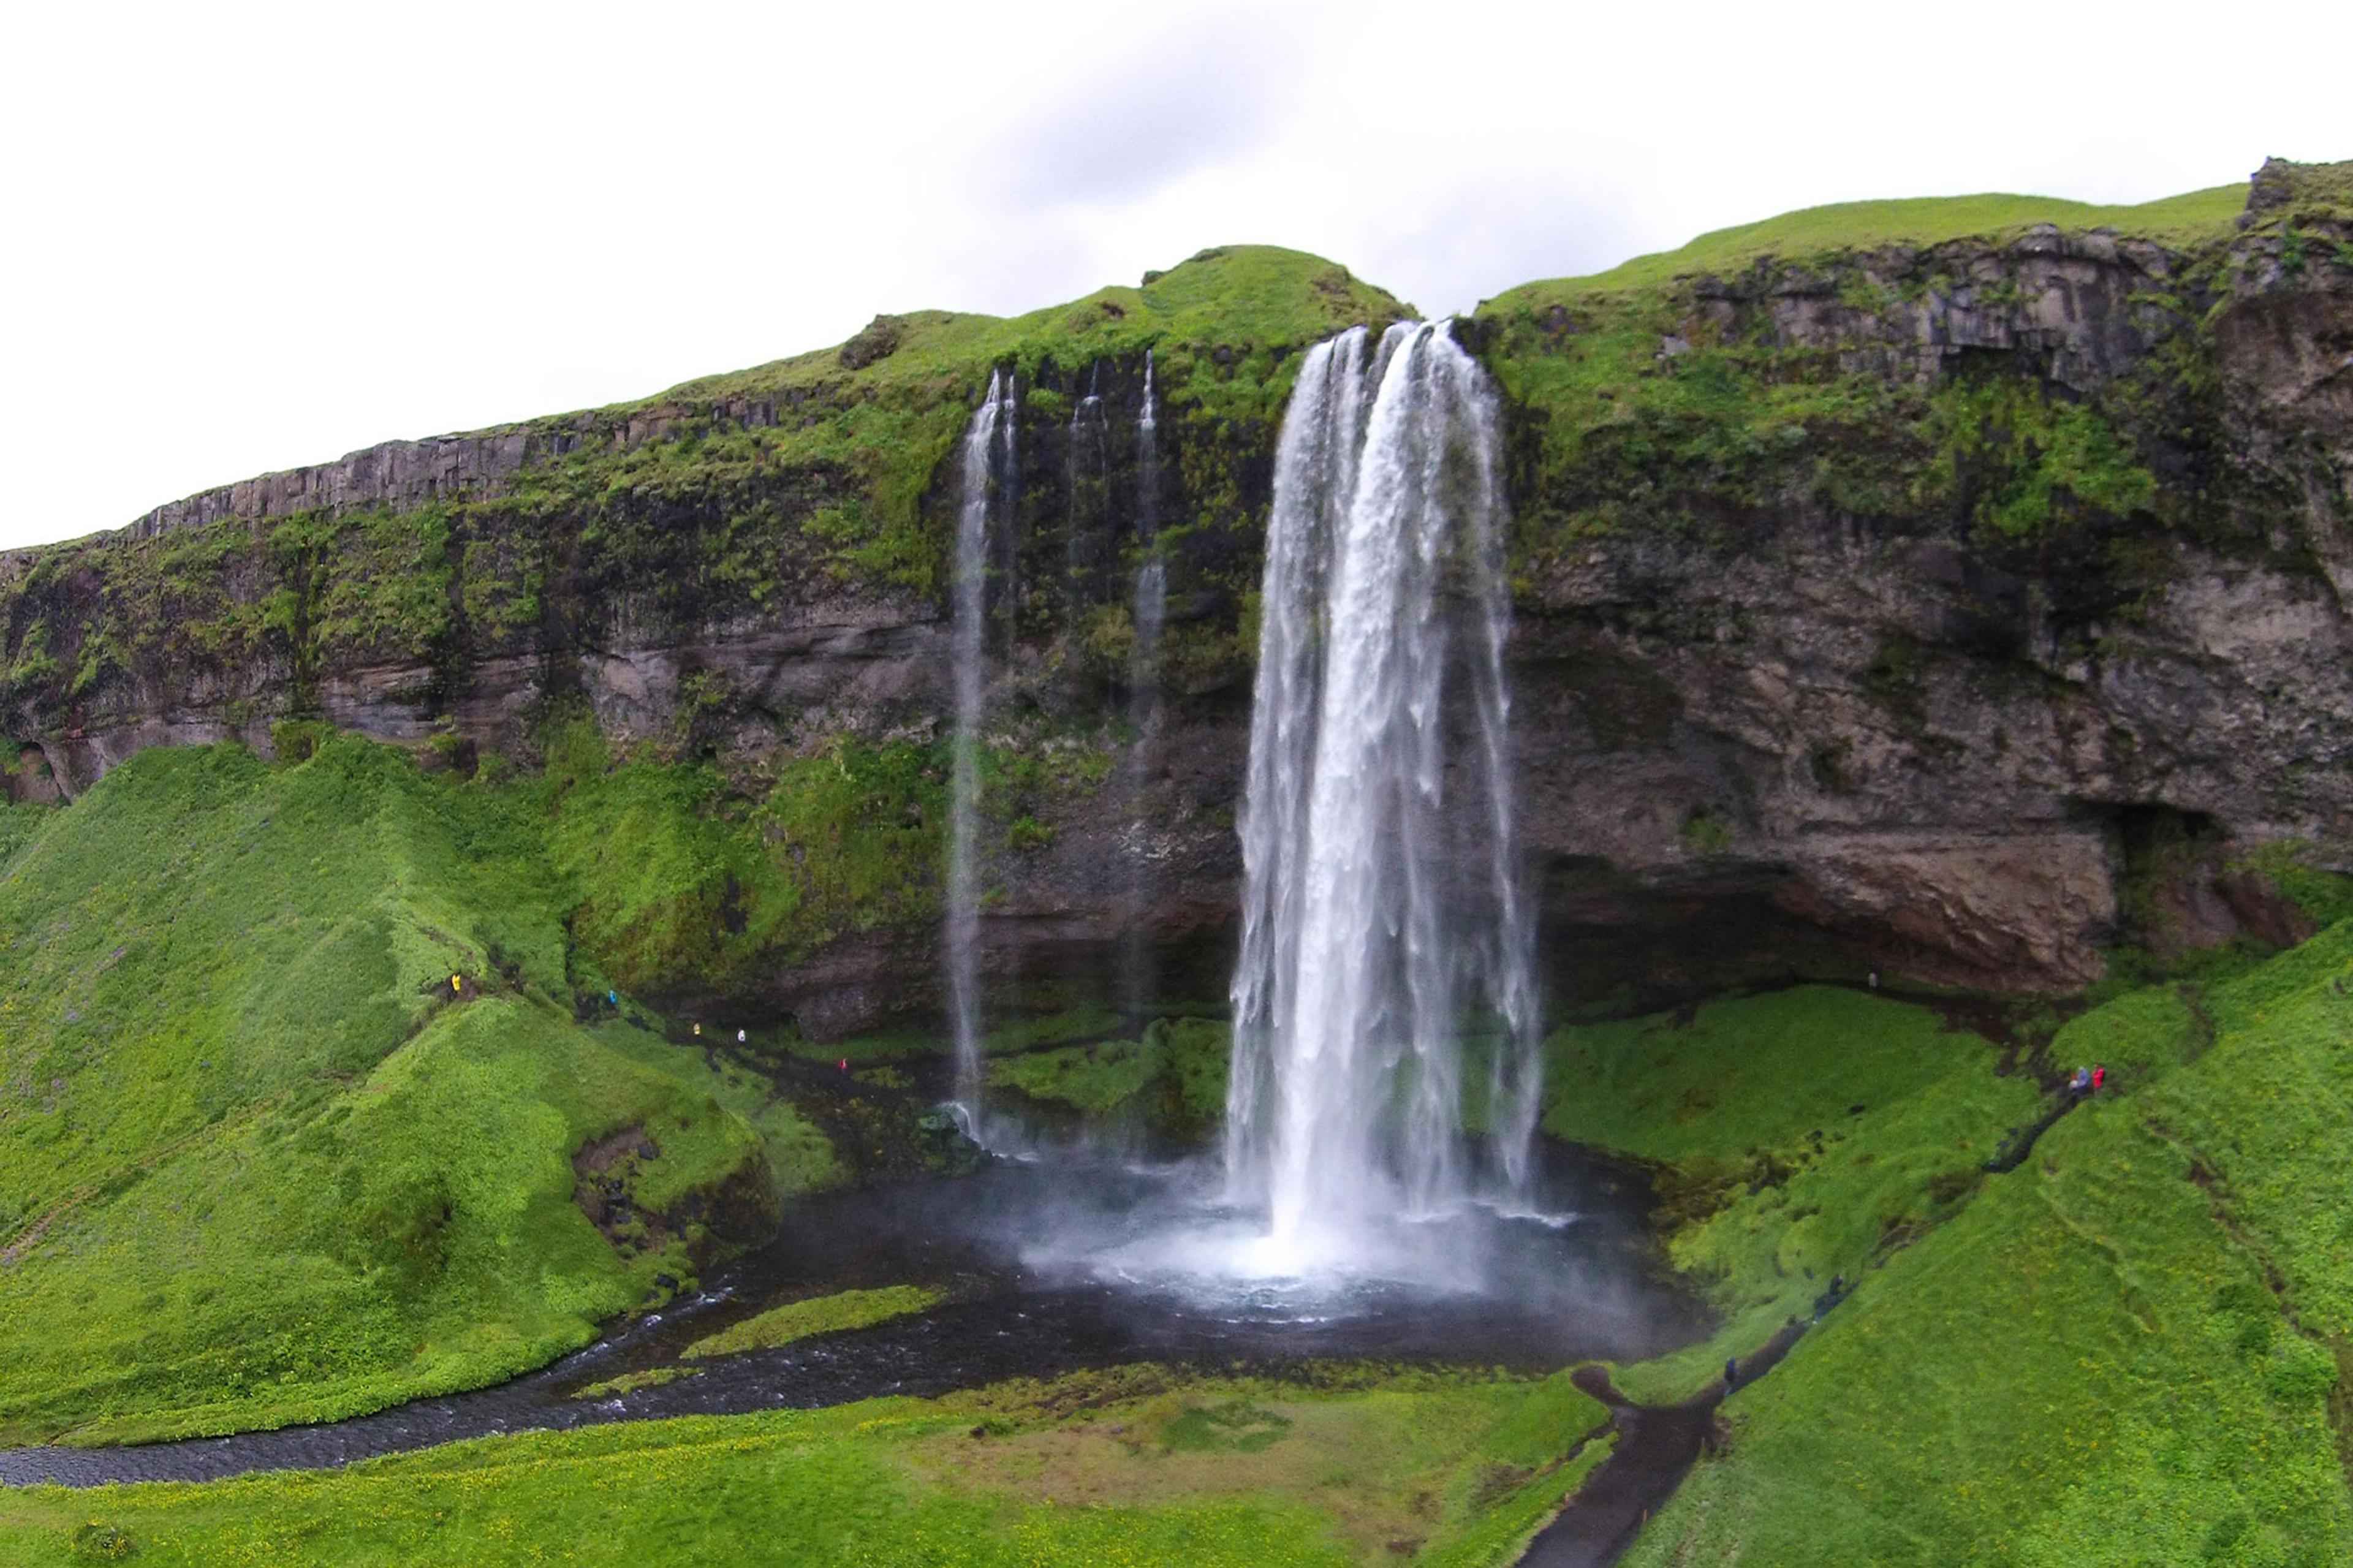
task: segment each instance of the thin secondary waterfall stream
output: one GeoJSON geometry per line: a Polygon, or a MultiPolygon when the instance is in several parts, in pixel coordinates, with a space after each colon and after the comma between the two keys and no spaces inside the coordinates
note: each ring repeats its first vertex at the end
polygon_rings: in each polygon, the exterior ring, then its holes
{"type": "Polygon", "coordinates": [[[978,969],[978,892],[977,844],[978,738],[985,705],[984,643],[993,468],[1010,470],[1015,427],[1011,378],[992,371],[987,395],[974,415],[963,442],[960,504],[953,579],[952,648],[955,699],[945,941],[955,1060],[955,1105],[968,1135],[979,1139],[983,1087],[978,969]]]}
{"type": "Polygon", "coordinates": [[[1373,342],[1361,328],[1315,348],[1304,360],[1281,435],[1262,585],[1261,642],[1241,829],[1246,879],[1241,953],[1233,980],[1234,1053],[1225,1136],[1229,1197],[1267,1213],[1266,1267],[1282,1270],[1359,1265],[1383,1221],[1434,1215],[1472,1195],[1515,1198],[1525,1188],[1539,1074],[1529,910],[1514,868],[1507,697],[1501,662],[1509,606],[1500,560],[1504,520],[1495,399],[1483,374],[1441,326],[1407,321],[1373,342]],[[1484,1123],[1483,1148],[1462,1130],[1484,1123]]]}
{"type": "Polygon", "coordinates": [[[1154,357],[1148,349],[1145,360],[1142,405],[1137,426],[1137,492],[1134,531],[1141,560],[1134,575],[1131,611],[1134,642],[1130,658],[1128,721],[1134,737],[1126,859],[1128,905],[1121,963],[1124,1011],[1140,1025],[1150,1004],[1154,979],[1145,915],[1151,889],[1146,844],[1152,826],[1145,807],[1150,779],[1158,760],[1159,643],[1166,609],[1166,569],[1159,541],[1159,467],[1154,357]]]}

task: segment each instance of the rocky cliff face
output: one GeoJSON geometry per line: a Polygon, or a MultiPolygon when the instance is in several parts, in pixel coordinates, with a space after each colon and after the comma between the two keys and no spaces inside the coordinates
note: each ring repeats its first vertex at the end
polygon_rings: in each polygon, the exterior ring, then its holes
{"type": "MultiPolygon", "coordinates": [[[[2086,984],[2120,932],[2163,943],[2291,934],[2295,921],[2249,855],[2353,862],[2353,205],[2343,169],[2269,165],[2240,225],[2201,240],[2046,229],[1925,247],[1879,242],[1635,289],[1532,285],[1462,325],[1507,394],[1516,538],[1513,671],[1527,847],[1543,868],[1556,994],[1645,991],[1868,961],[1937,982],[2033,991],[2086,984]]],[[[642,407],[376,451],[164,507],[123,534],[0,560],[13,794],[76,793],[138,746],[237,736],[266,749],[274,721],[312,715],[462,764],[496,752],[534,763],[536,726],[570,703],[641,754],[704,759],[741,798],[842,739],[934,747],[950,698],[943,604],[956,433],[990,364],[1011,365],[1024,391],[1015,517],[994,584],[993,742],[1027,792],[999,855],[985,942],[1001,991],[1039,1005],[1102,991],[1132,931],[1149,935],[1164,994],[1219,994],[1239,871],[1231,825],[1247,739],[1251,603],[1276,418],[1296,349],[1344,324],[1397,314],[1397,304],[1313,259],[1236,251],[1015,324],[934,316],[880,321],[843,350],[687,389],[642,407]],[[1153,702],[1132,701],[1126,584],[1141,552],[1135,429],[1148,347],[1167,393],[1158,511],[1170,557],[1171,633],[1153,702]]],[[[788,1006],[813,1033],[840,1032],[933,1007],[934,921],[857,921],[724,978],[670,976],[684,1005],[788,1006]]]]}

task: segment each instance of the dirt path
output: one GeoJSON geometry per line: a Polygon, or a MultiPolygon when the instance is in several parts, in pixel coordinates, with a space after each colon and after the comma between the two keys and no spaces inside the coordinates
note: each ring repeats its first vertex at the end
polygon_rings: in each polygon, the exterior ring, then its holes
{"type": "MultiPolygon", "coordinates": [[[[1616,1447],[1550,1525],[1537,1534],[1520,1561],[1520,1568],[1610,1568],[1631,1545],[1643,1524],[1673,1494],[1702,1452],[1718,1440],[1717,1407],[1729,1391],[1720,1383],[1693,1400],[1673,1406],[1641,1406],[1625,1400],[1599,1366],[1588,1366],[1574,1374],[1578,1388],[1610,1406],[1616,1447]]],[[[1744,1383],[1769,1372],[1805,1330],[1793,1323],[1742,1364],[1744,1383]]]]}

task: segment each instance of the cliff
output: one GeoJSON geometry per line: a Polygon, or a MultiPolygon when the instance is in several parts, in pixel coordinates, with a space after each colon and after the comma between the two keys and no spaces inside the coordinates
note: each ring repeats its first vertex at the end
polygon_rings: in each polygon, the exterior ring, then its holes
{"type": "MultiPolygon", "coordinates": [[[[1586,1000],[1600,973],[1652,994],[1750,975],[1879,963],[1936,982],[2062,991],[2093,981],[2118,940],[2176,947],[2298,933],[2281,879],[2353,859],[2347,588],[2353,585],[2353,203],[2347,167],[2274,163],[2248,187],[2119,210],[1995,197],[1828,209],[1718,236],[1605,276],[1517,289],[1460,325],[1506,395],[1515,538],[1513,662],[1524,822],[1544,877],[1556,995],[1586,1000]]],[[[1014,530],[995,582],[988,806],[1003,832],[986,937],[1008,997],[1043,1005],[1086,991],[1133,927],[1157,946],[1166,985],[1215,994],[1239,869],[1230,825],[1246,741],[1257,552],[1281,404],[1301,346],[1404,307],[1313,257],[1240,247],[1016,321],[927,314],[881,319],[843,347],[680,388],[648,403],[371,452],[192,498],[115,534],[0,559],[12,795],[73,794],[142,746],[236,737],[268,752],[275,727],[313,719],[417,748],[436,766],[578,770],[586,825],[693,838],[690,871],[579,852],[576,937],[627,982],[704,1009],[786,1006],[820,1034],[932,1007],[948,541],[957,437],[992,366],[1012,368],[1022,390],[1014,530]],[[1158,473],[1171,619],[1152,718],[1135,727],[1126,583],[1142,552],[1135,436],[1147,350],[1165,404],[1158,473]]]]}

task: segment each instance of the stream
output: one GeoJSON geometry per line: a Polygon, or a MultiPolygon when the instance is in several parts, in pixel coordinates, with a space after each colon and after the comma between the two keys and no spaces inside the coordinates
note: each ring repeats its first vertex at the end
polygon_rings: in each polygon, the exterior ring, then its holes
{"type": "Polygon", "coordinates": [[[995,1160],[978,1173],[871,1185],[794,1202],[778,1236],[665,1310],[615,1323],[596,1342],[541,1370],[497,1385],[322,1425],[125,1447],[34,1447],[0,1451],[0,1484],[208,1480],[263,1469],[322,1468],[486,1435],[659,1417],[815,1407],[890,1394],[932,1395],[1018,1376],[1039,1377],[1142,1361],[1280,1377],[1314,1361],[1358,1359],[1544,1373],[1585,1359],[1636,1360],[1696,1339],[1706,1326],[1699,1305],[1663,1280],[1641,1217],[1648,1194],[1638,1179],[1568,1150],[1548,1150],[1529,1214],[1472,1205],[1392,1227],[1388,1268],[1321,1279],[1211,1268],[1242,1222],[1220,1210],[1206,1168],[1059,1155],[995,1160]],[[676,1366],[686,1346],[772,1306],[840,1290],[911,1283],[945,1290],[942,1305],[878,1325],[699,1363],[691,1374],[616,1396],[576,1397],[582,1389],[625,1373],[676,1366]]]}

